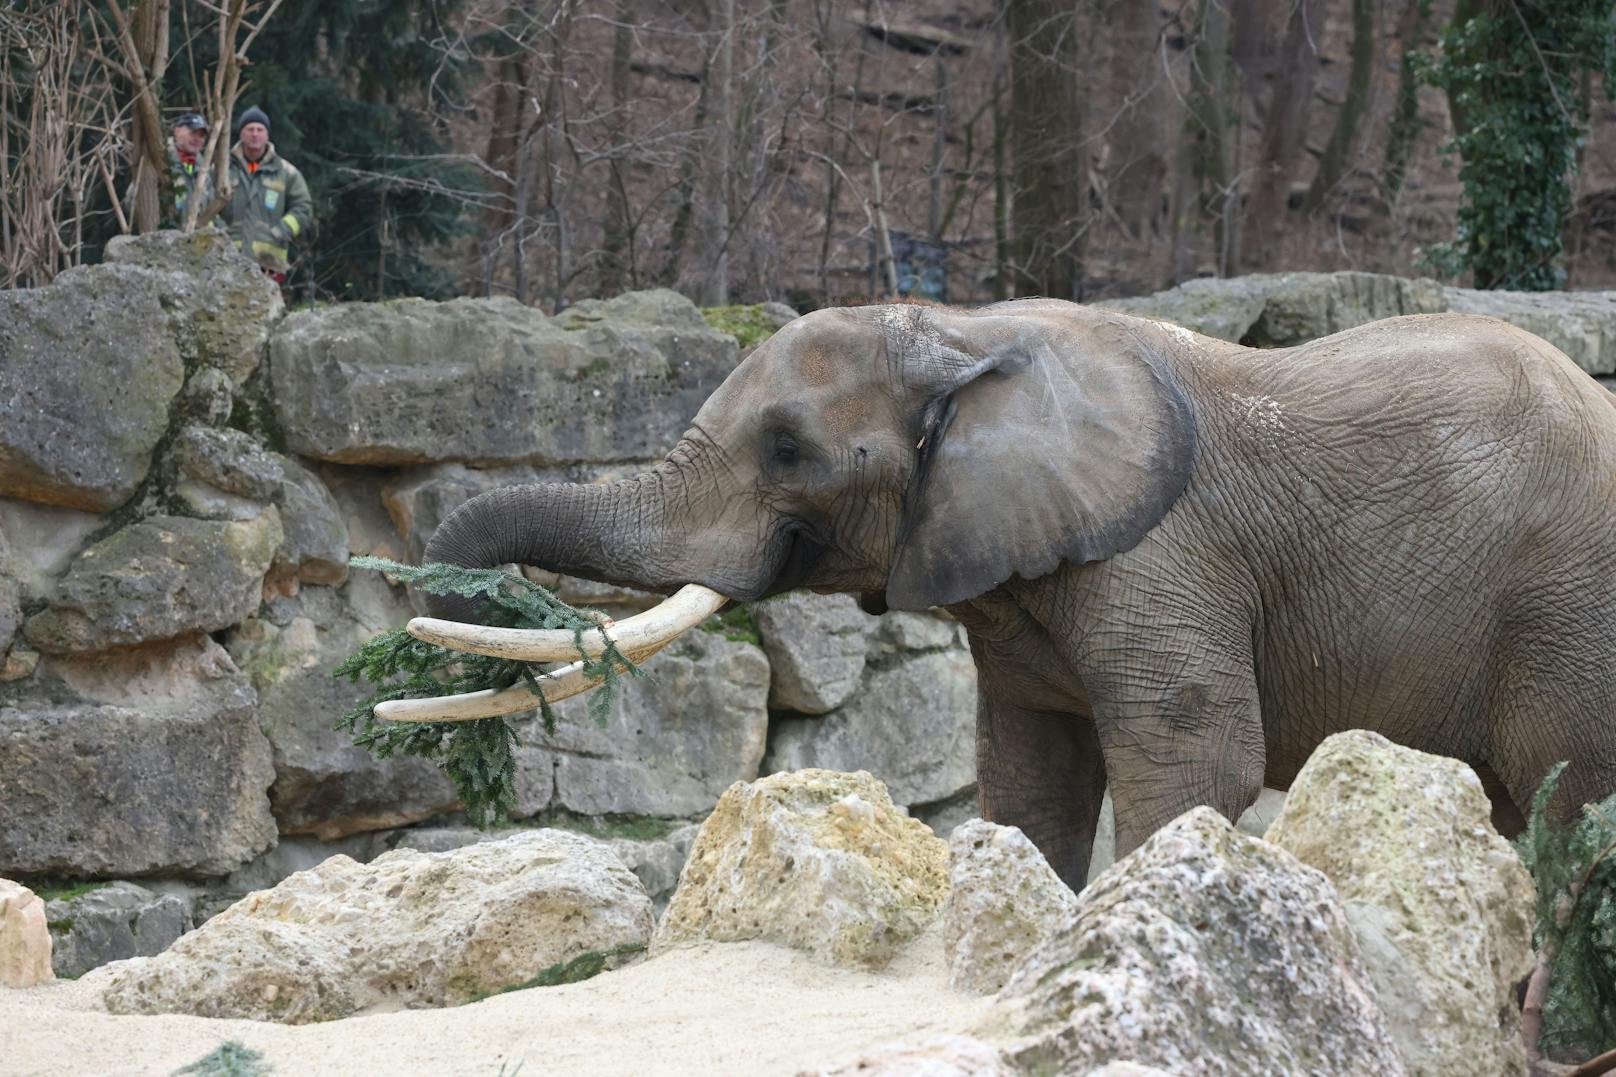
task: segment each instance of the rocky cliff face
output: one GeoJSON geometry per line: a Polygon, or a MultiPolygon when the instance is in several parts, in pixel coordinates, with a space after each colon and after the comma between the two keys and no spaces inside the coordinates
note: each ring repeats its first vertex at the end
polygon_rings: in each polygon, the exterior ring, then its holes
{"type": "MultiPolygon", "coordinates": [[[[415,760],[373,760],[332,727],[359,692],[330,673],[362,641],[411,617],[412,597],[374,573],[347,574],[349,553],[417,559],[435,524],[467,498],[510,481],[612,479],[658,460],[737,361],[737,345],[680,296],[663,290],[580,304],[556,318],[504,301],[407,302],[284,313],[277,290],[213,233],[148,235],[112,248],[108,264],[73,271],[48,288],[0,296],[0,878],[138,881],[156,895],[181,893],[203,919],[233,895],[272,884],[339,851],[364,861],[405,842],[442,848],[475,840],[454,824],[454,791],[437,771],[415,760]]],[[[754,605],[745,625],[717,625],[647,663],[653,679],[626,690],[602,730],[567,703],[556,736],[522,724],[519,816],[637,838],[633,859],[654,893],[666,894],[690,836],[679,829],[706,816],[730,783],[808,766],[871,771],[910,812],[933,822],[971,815],[975,675],[958,625],[930,615],[865,616],[848,598],[794,595],[754,605]]],[[[1361,274],[1295,275],[1208,282],[1117,305],[1233,339],[1280,346],[1392,314],[1448,309],[1493,311],[1550,338],[1596,375],[1616,373],[1616,294],[1512,297],[1361,274]]],[[[567,600],[619,611],[644,606],[647,595],[545,576],[567,600]]]]}

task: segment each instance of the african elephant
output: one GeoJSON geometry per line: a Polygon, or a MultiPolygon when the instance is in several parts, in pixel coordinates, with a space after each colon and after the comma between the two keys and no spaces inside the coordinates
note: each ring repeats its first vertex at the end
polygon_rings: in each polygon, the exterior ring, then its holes
{"type": "MultiPolygon", "coordinates": [[[[480,567],[515,562],[663,592],[694,582],[741,601],[798,588],[860,594],[866,610],[945,608],[966,627],[979,674],[978,755],[982,815],[1023,829],[1070,885],[1082,885],[1104,789],[1114,796],[1119,856],[1192,805],[1209,804],[1234,819],[1267,784],[1283,788],[1326,735],[1354,727],[1473,763],[1523,806],[1553,762],[1572,760],[1560,790],[1567,807],[1612,791],[1616,774],[1616,400],[1545,341],[1491,318],[1441,314],[1386,320],[1290,349],[1255,351],[1154,321],[1052,300],[1020,300],[969,311],[911,305],[822,310],[792,322],[746,359],[708,400],[669,457],[646,473],[614,484],[513,486],[473,498],[437,528],[425,558],[480,567]]],[[[456,600],[438,600],[437,614],[467,619],[456,600]]]]}

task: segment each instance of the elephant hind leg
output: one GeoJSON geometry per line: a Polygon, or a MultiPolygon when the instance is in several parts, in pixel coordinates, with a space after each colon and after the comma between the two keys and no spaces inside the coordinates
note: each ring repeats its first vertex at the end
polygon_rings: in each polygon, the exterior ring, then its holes
{"type": "Polygon", "coordinates": [[[1587,620],[1580,618],[1560,632],[1549,633],[1539,624],[1530,636],[1518,632],[1493,666],[1486,724],[1491,738],[1486,758],[1523,816],[1528,813],[1541,781],[1558,762],[1567,762],[1550,808],[1562,819],[1571,818],[1584,804],[1598,801],[1616,792],[1616,656],[1590,655],[1591,644],[1606,648],[1613,644],[1608,631],[1591,634],[1587,620]]]}
{"type": "Polygon", "coordinates": [[[1062,880],[1076,892],[1085,885],[1105,787],[1105,768],[1093,722],[1077,715],[1027,710],[1003,698],[995,698],[985,683],[979,694],[977,744],[978,784],[982,817],[989,821],[1019,828],[1032,841],[1062,880]]]}

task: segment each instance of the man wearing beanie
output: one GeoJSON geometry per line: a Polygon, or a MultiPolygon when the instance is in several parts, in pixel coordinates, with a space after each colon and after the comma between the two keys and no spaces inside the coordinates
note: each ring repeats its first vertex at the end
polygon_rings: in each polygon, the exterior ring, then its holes
{"type": "Polygon", "coordinates": [[[231,201],[222,216],[240,249],[258,262],[277,282],[284,282],[288,266],[288,247],[312,222],[312,203],[306,182],[297,168],[277,155],[269,139],[270,119],[262,109],[253,105],[242,114],[237,124],[238,138],[230,157],[231,201]]]}

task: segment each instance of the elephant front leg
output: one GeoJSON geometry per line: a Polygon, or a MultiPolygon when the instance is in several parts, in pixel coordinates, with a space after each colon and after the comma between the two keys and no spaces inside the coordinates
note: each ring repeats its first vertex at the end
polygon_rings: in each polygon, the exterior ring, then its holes
{"type": "Polygon", "coordinates": [[[1115,812],[1117,858],[1127,855],[1161,827],[1195,806],[1209,805],[1233,821],[1256,800],[1262,788],[1265,754],[1262,720],[1253,669],[1247,653],[1214,650],[1201,642],[1172,641],[1161,646],[1131,646],[1117,653],[1117,659],[1085,672],[1115,812]]]}
{"type": "Polygon", "coordinates": [[[1021,829],[1066,884],[1076,891],[1084,887],[1106,782],[1106,770],[1093,722],[1071,714],[1031,711],[995,695],[985,683],[979,694],[977,736],[978,785],[982,817],[989,821],[1021,829]]]}

